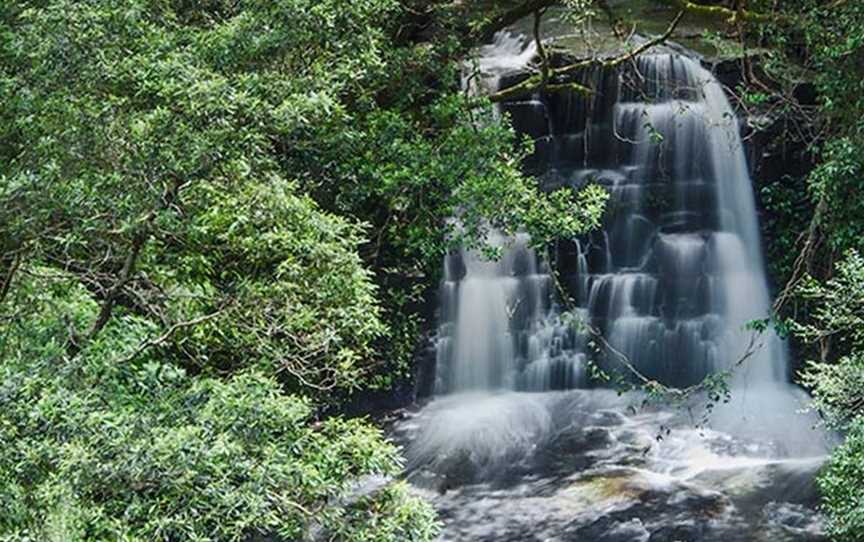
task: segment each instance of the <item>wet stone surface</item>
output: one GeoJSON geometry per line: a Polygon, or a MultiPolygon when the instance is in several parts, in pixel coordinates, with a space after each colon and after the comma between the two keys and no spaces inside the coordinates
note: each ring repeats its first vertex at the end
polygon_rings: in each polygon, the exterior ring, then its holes
{"type": "MultiPolygon", "coordinates": [[[[610,193],[602,229],[566,244],[549,261],[538,257],[525,233],[510,237],[493,229],[485,240],[502,251],[495,261],[466,249],[448,256],[439,296],[439,328],[434,340],[435,399],[393,425],[390,435],[406,447],[408,481],[436,506],[445,527],[440,540],[478,542],[812,541],[824,539],[812,481],[830,446],[811,418],[798,414],[807,398],[787,381],[789,349],[780,337],[766,333],[744,367],[738,365],[749,336],[745,324],[768,315],[771,303],[764,269],[753,188],[735,114],[718,80],[690,55],[663,48],[614,69],[586,68],[567,77],[596,91],[587,96],[574,92],[535,93],[500,105],[499,113],[509,115],[516,131],[535,139],[535,151],[526,166],[547,182],[547,188],[596,184],[610,193]],[[577,323],[588,324],[644,378],[678,388],[696,385],[709,375],[735,369],[729,384],[733,400],[711,410],[710,425],[698,428],[705,405],[645,409],[642,398],[597,389],[596,367],[614,375],[622,368],[617,356],[597,355],[592,335],[577,323]],[[554,279],[557,275],[576,306],[562,312],[554,279]]],[[[480,84],[466,84],[467,92],[493,91],[523,78],[536,52],[532,41],[505,32],[479,51],[480,84]]]]}
{"type": "MultiPolygon", "coordinates": [[[[679,413],[659,410],[633,412],[631,400],[603,390],[535,394],[517,393],[471,394],[441,398],[404,418],[393,427],[391,435],[405,446],[409,461],[409,480],[418,491],[433,502],[445,526],[441,541],[585,542],[688,541],[824,541],[813,480],[823,458],[812,449],[780,452],[772,440],[759,441],[709,429],[693,429],[679,413]],[[434,434],[442,423],[452,431],[434,434]],[[530,425],[537,418],[548,419],[547,424],[530,425]]],[[[807,425],[792,413],[787,427],[807,425]]],[[[814,430],[811,441],[818,442],[821,436],[814,430]]]]}

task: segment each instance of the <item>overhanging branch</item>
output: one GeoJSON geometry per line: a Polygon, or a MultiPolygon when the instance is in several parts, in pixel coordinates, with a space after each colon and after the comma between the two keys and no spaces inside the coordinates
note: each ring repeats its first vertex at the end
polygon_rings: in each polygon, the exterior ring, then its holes
{"type": "Polygon", "coordinates": [[[163,334],[158,337],[144,341],[133,351],[119,360],[119,363],[124,364],[132,360],[149,348],[162,345],[171,338],[174,333],[181,329],[192,327],[213,319],[221,315],[230,303],[228,302],[214,312],[186,321],[176,323],[170,326],[163,334]]]}
{"type": "MultiPolygon", "coordinates": [[[[594,90],[574,82],[558,84],[547,84],[548,80],[594,66],[601,66],[607,68],[613,68],[631,60],[637,56],[668,40],[682,18],[685,12],[681,11],[676,16],[664,33],[648,41],[626,53],[610,59],[592,58],[586,59],[558,68],[548,70],[548,77],[543,77],[546,72],[541,66],[541,73],[530,77],[523,82],[493,94],[488,98],[493,102],[499,102],[525,95],[540,90],[571,90],[585,94],[592,94],[594,90]]],[[[543,64],[548,64],[548,60],[543,64]]]]}
{"type": "Polygon", "coordinates": [[[520,20],[531,15],[536,12],[543,10],[560,2],[560,0],[529,0],[509,10],[492,18],[482,25],[475,35],[480,42],[490,41],[495,33],[514,24],[520,20]]]}
{"type": "Polygon", "coordinates": [[[734,10],[720,6],[712,6],[699,4],[686,0],[665,0],[665,3],[669,4],[681,10],[702,16],[721,19],[732,24],[743,19],[745,21],[762,23],[779,22],[785,20],[785,17],[773,13],[769,14],[742,9],[738,10],[734,10]]]}

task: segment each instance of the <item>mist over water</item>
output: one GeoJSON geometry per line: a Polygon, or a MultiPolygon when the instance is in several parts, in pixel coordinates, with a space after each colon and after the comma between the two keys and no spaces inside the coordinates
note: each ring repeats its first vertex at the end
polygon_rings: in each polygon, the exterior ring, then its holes
{"type": "MultiPolygon", "coordinates": [[[[752,186],[736,119],[721,85],[697,61],[672,52],[640,56],[632,66],[619,70],[585,70],[580,82],[598,91],[590,99],[573,94],[540,95],[501,106],[519,131],[536,139],[536,150],[530,165],[551,188],[599,183],[611,193],[603,231],[558,246],[553,262],[577,309],[563,314],[549,266],[530,249],[526,236],[509,239],[493,233],[488,242],[506,248],[495,262],[467,250],[447,257],[440,296],[436,398],[397,426],[393,434],[407,446],[410,480],[430,493],[445,521],[443,540],[820,540],[821,528],[812,480],[829,446],[812,415],[803,414],[807,396],[788,381],[788,347],[772,330],[755,337],[745,324],[769,316],[770,302],[752,186]],[[607,371],[621,371],[620,363],[593,350],[583,327],[572,325],[575,317],[593,326],[645,376],[671,386],[689,386],[714,373],[731,370],[732,400],[715,409],[707,426],[698,423],[705,404],[698,396],[682,408],[643,407],[637,393],[621,396],[591,380],[589,359],[607,371]]],[[[496,86],[526,64],[535,53],[518,37],[499,33],[494,44],[483,49],[479,64],[496,86]]]]}

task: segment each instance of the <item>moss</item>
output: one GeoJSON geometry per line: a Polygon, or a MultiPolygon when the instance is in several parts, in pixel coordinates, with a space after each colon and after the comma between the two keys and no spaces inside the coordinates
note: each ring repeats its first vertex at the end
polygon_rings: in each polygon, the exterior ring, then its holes
{"type": "Polygon", "coordinates": [[[607,501],[606,504],[612,501],[636,501],[641,500],[645,493],[645,489],[634,483],[633,474],[627,471],[617,471],[612,473],[589,475],[580,479],[571,486],[567,493],[584,501],[590,506],[599,506],[600,502],[607,501]]]}

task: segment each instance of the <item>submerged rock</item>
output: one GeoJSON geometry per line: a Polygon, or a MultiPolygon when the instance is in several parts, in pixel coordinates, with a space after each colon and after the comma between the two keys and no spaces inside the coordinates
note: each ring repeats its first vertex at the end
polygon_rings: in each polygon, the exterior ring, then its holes
{"type": "MultiPolygon", "coordinates": [[[[639,398],[625,399],[608,390],[578,390],[543,394],[505,393],[448,397],[435,401],[397,423],[391,434],[405,444],[411,468],[407,479],[435,504],[445,525],[441,541],[549,542],[642,541],[822,541],[822,520],[815,509],[813,478],[823,456],[802,456],[747,437],[705,428],[691,428],[680,411],[633,409],[629,404],[639,398]],[[535,441],[534,423],[544,419],[542,435],[535,441]],[[492,444],[483,436],[505,427],[492,444]],[[442,441],[431,446],[427,428],[442,441]],[[485,444],[471,453],[479,438],[485,444]],[[609,425],[589,425],[605,420],[609,425]]],[[[792,411],[783,423],[786,428],[810,427],[809,419],[792,411]]],[[[822,437],[814,430],[813,441],[822,437]]]]}

